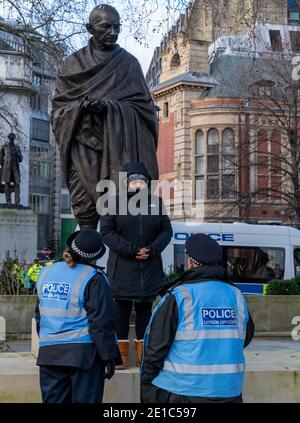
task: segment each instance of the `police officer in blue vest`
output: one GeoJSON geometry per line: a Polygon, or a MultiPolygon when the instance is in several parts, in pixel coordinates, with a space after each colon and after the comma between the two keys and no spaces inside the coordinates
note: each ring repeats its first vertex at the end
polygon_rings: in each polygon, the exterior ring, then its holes
{"type": "Polygon", "coordinates": [[[245,367],[245,362],[243,350],[251,341],[254,334],[254,325],[248,311],[246,301],[240,290],[226,280],[222,264],[222,250],[216,241],[203,234],[194,234],[185,243],[188,258],[189,270],[170,286],[153,313],[144,337],[144,351],[141,372],[141,392],[142,402],[172,403],[177,402],[187,403],[192,402],[242,402],[242,395],[245,367]]]}
{"type": "Polygon", "coordinates": [[[102,268],[96,266],[96,260],[103,256],[105,249],[100,235],[95,229],[86,229],[73,233],[67,240],[68,249],[64,252],[64,261],[56,263],[43,269],[39,276],[37,283],[38,298],[36,310],[37,331],[39,335],[39,351],[37,363],[40,368],[40,383],[43,403],[98,403],[102,401],[104,382],[105,377],[109,379],[113,376],[116,364],[122,363],[117,344],[116,335],[114,329],[114,304],[106,276],[102,268]]]}

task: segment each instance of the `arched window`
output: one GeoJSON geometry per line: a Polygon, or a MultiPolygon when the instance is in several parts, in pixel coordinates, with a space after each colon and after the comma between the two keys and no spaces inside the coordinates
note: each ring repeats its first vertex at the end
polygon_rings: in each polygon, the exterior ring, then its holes
{"type": "Polygon", "coordinates": [[[218,147],[219,137],[217,129],[213,128],[208,131],[208,138],[207,153],[210,154],[217,153],[218,151],[218,147]]]}
{"type": "Polygon", "coordinates": [[[171,69],[176,67],[180,66],[181,62],[180,57],[178,53],[176,53],[172,56],[171,63],[171,69]]]}
{"type": "Polygon", "coordinates": [[[233,173],[234,171],[234,165],[235,165],[234,161],[235,157],[234,152],[234,132],[231,128],[227,128],[223,131],[222,138],[222,151],[223,169],[223,173],[233,173]]]}
{"type": "Polygon", "coordinates": [[[274,130],[271,135],[271,190],[271,194],[274,199],[281,199],[282,181],[282,166],[281,143],[281,132],[277,130],[274,130]]]}
{"type": "Polygon", "coordinates": [[[223,138],[222,136],[223,146],[223,154],[234,154],[234,131],[230,128],[226,128],[223,132],[223,138]]]}
{"type": "Polygon", "coordinates": [[[196,155],[200,155],[204,154],[205,150],[205,142],[204,133],[202,130],[198,130],[196,133],[196,140],[195,153],[196,155]]]}
{"type": "Polygon", "coordinates": [[[220,178],[219,171],[219,134],[217,129],[213,128],[208,131],[207,144],[207,199],[215,199],[219,198],[219,176],[220,178]]]}
{"type": "Polygon", "coordinates": [[[266,200],[268,197],[268,175],[269,171],[268,156],[268,133],[265,129],[260,129],[257,134],[257,189],[258,199],[262,200],[266,200]]]}
{"type": "Polygon", "coordinates": [[[204,200],[204,175],[205,167],[204,163],[205,145],[205,137],[204,133],[201,129],[196,132],[195,139],[195,196],[196,200],[204,200]]]}
{"type": "Polygon", "coordinates": [[[235,147],[234,132],[231,128],[227,128],[223,131],[222,138],[222,183],[222,198],[227,199],[233,198],[235,194],[235,147]]]}

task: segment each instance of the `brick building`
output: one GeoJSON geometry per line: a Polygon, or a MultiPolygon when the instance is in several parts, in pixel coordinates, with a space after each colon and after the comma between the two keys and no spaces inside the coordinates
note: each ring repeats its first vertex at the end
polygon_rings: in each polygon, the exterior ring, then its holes
{"type": "MultiPolygon", "coordinates": [[[[159,108],[160,127],[158,153],[161,180],[188,180],[192,183],[191,205],[202,204],[202,218],[207,221],[263,220],[288,221],[292,216],[283,196],[274,193],[280,189],[284,193],[282,172],[269,172],[267,164],[271,159],[267,155],[280,155],[280,146],[285,137],[283,130],[278,130],[278,119],[274,117],[274,112],[265,107],[261,108],[261,101],[271,97],[271,91],[278,100],[281,82],[274,71],[277,54],[288,59],[300,53],[299,11],[295,2],[274,0],[261,2],[245,1],[219,2],[227,14],[217,13],[212,6],[215,2],[208,2],[205,9],[201,0],[193,2],[185,15],[181,15],[161,44],[155,51],[147,76],[148,83],[159,108]],[[244,151],[247,144],[248,154],[244,151]]],[[[177,202],[182,200],[175,187],[171,210],[172,218],[189,219],[188,213],[175,213],[177,202]]]]}

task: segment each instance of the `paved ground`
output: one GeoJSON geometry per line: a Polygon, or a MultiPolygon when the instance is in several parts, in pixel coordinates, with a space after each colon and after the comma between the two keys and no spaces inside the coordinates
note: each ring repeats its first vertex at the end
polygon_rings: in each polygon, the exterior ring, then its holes
{"type": "MultiPolygon", "coordinates": [[[[277,337],[263,338],[255,338],[248,347],[247,350],[287,350],[300,351],[300,341],[297,342],[292,340],[291,338],[281,338],[277,337]]],[[[25,341],[13,341],[9,342],[9,346],[11,347],[14,352],[31,352],[31,342],[27,340],[25,341]]]]}
{"type": "Polygon", "coordinates": [[[31,341],[29,340],[24,341],[22,340],[17,340],[19,341],[14,341],[8,342],[8,344],[13,351],[16,352],[31,352],[31,341]]]}
{"type": "Polygon", "coordinates": [[[254,339],[248,347],[247,350],[287,350],[300,351],[300,341],[294,341],[290,338],[283,338],[277,337],[263,338],[257,337],[259,338],[254,338],[254,339]]]}
{"type": "MultiPolygon", "coordinates": [[[[273,403],[279,402],[288,403],[300,403],[300,342],[293,341],[289,338],[255,338],[251,345],[246,349],[246,376],[244,394],[244,401],[250,403],[256,402],[273,403]]],[[[9,343],[14,352],[6,353],[0,353],[0,403],[11,403],[15,402],[27,403],[40,402],[39,373],[35,358],[30,354],[30,341],[14,341],[9,343]]],[[[139,402],[139,385],[140,377],[138,368],[131,367],[124,371],[117,371],[115,377],[105,385],[105,392],[103,401],[107,403],[120,402],[128,403],[139,402]]]]}
{"type": "Polygon", "coordinates": [[[35,364],[36,362],[35,358],[29,353],[2,353],[0,356],[0,375],[25,375],[38,374],[38,369],[35,364]]]}
{"type": "MultiPolygon", "coordinates": [[[[300,351],[288,349],[271,349],[262,347],[270,347],[269,339],[264,345],[261,341],[260,349],[246,349],[246,377],[243,397],[245,402],[255,402],[274,403],[278,402],[289,403],[300,403],[300,351]]],[[[27,403],[40,402],[39,373],[35,358],[28,352],[17,352],[13,353],[0,353],[0,403],[27,403]]],[[[105,385],[104,403],[120,402],[129,403],[139,402],[139,387],[140,377],[138,368],[132,367],[123,371],[117,371],[115,376],[105,385]]],[[[15,348],[21,348],[20,343],[12,343],[15,348]]],[[[24,348],[29,348],[26,342],[24,348]]]]}

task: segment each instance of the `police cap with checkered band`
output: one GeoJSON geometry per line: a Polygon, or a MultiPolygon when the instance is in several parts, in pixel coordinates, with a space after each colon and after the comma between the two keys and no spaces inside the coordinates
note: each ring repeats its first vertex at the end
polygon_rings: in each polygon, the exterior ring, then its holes
{"type": "Polygon", "coordinates": [[[71,254],[75,261],[91,261],[100,259],[105,253],[106,249],[104,245],[101,237],[99,233],[94,229],[83,229],[83,230],[72,233],[67,240],[67,246],[69,247],[71,254]]]}

